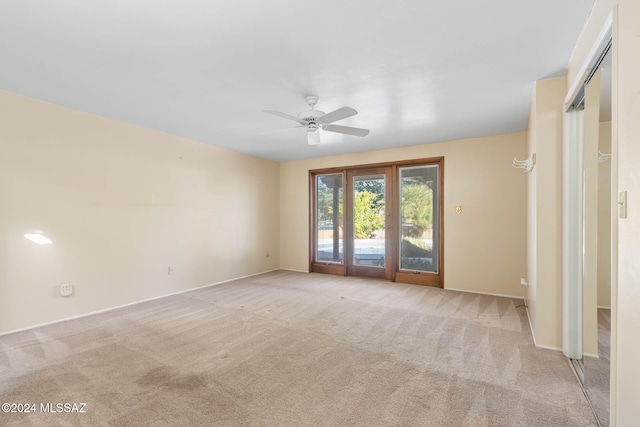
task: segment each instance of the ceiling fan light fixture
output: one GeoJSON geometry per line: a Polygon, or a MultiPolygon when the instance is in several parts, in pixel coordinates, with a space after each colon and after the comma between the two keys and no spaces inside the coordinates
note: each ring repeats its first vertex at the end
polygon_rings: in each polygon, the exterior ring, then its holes
{"type": "Polygon", "coordinates": [[[317,125],[314,125],[307,127],[307,129],[308,145],[319,145],[320,143],[320,139],[319,128],[317,125]]]}

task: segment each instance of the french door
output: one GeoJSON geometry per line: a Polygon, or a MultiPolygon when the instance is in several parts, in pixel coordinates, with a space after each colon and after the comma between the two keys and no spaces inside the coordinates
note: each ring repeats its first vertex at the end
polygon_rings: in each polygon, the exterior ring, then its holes
{"type": "Polygon", "coordinates": [[[443,157],[407,162],[314,171],[310,172],[311,216],[311,226],[310,271],[342,275],[370,277],[419,284],[443,287],[443,228],[442,219],[443,157]]]}
{"type": "Polygon", "coordinates": [[[346,275],[370,277],[393,280],[394,255],[392,205],[392,167],[382,167],[380,168],[371,168],[355,169],[347,171],[346,226],[346,275]]]}

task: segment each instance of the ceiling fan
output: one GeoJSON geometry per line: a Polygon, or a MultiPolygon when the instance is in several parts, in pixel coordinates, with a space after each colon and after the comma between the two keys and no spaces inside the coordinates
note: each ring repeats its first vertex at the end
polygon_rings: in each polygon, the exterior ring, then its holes
{"type": "Polygon", "coordinates": [[[297,117],[279,111],[271,110],[264,110],[264,112],[295,121],[299,124],[298,128],[304,127],[307,131],[308,141],[308,145],[318,145],[320,141],[319,131],[321,130],[363,137],[369,134],[369,130],[365,129],[331,124],[332,123],[358,114],[356,110],[350,107],[343,107],[329,113],[325,113],[319,110],[314,110],[319,98],[316,96],[307,96],[305,99],[311,110],[300,112],[297,117]]]}

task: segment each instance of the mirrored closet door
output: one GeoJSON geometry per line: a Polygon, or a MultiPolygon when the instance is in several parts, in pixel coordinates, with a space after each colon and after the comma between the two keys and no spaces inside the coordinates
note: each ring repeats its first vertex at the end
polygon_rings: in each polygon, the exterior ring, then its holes
{"type": "Polygon", "coordinates": [[[583,351],[584,389],[601,426],[609,426],[610,360],[611,279],[611,208],[612,204],[611,189],[611,141],[612,137],[611,114],[612,72],[611,50],[603,58],[585,89],[584,110],[584,144],[583,237],[583,351]]]}

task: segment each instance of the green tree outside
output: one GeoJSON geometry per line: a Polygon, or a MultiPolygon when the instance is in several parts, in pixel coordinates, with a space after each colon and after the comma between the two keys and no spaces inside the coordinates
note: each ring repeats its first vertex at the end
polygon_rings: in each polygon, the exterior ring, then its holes
{"type": "Polygon", "coordinates": [[[384,199],[380,204],[378,195],[367,191],[361,191],[355,194],[354,209],[354,228],[355,238],[360,239],[368,239],[377,230],[384,229],[384,199]]]}
{"type": "Polygon", "coordinates": [[[406,184],[403,181],[402,190],[402,212],[403,222],[413,224],[413,231],[414,237],[420,237],[425,230],[432,228],[433,220],[433,192],[431,188],[424,183],[419,183],[415,182],[406,184]]]}

